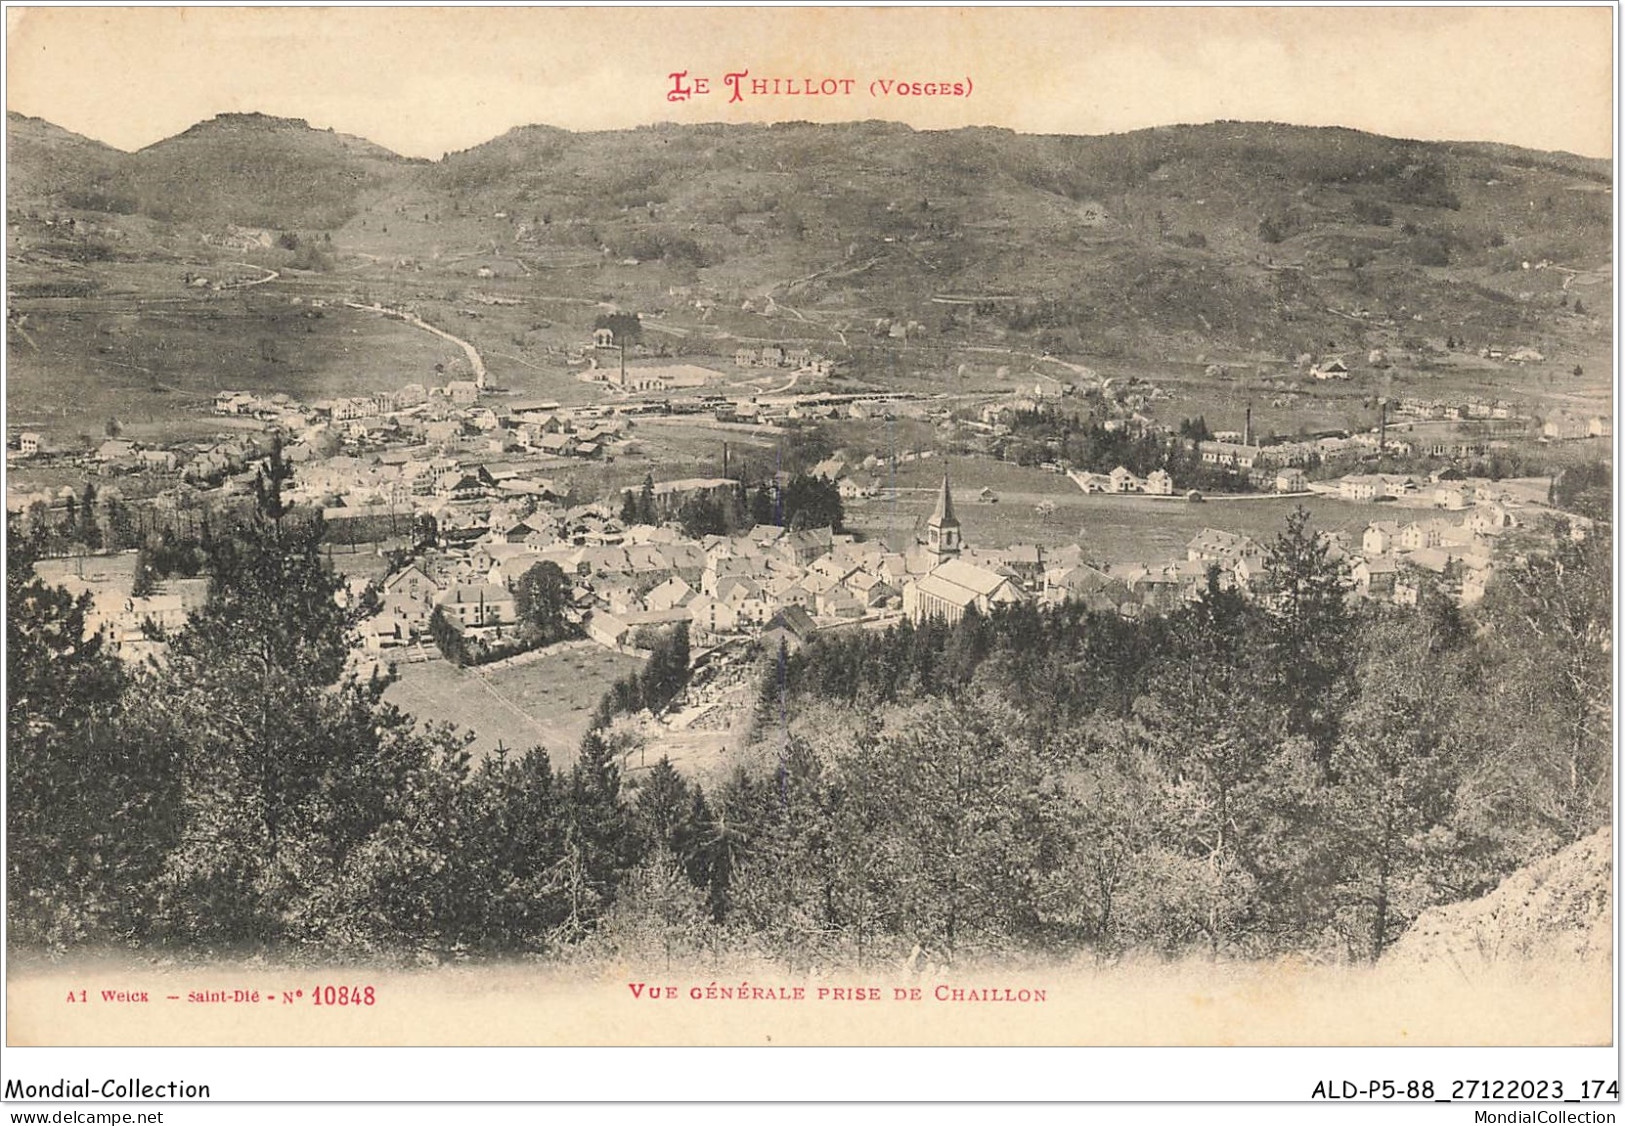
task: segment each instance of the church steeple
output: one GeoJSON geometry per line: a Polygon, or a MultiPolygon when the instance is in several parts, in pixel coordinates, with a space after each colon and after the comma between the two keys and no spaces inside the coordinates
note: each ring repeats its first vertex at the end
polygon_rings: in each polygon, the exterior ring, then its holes
{"type": "Polygon", "coordinates": [[[936,506],[927,526],[927,550],[941,557],[957,555],[962,547],[961,527],[954,514],[952,498],[948,476],[944,474],[936,506]]]}

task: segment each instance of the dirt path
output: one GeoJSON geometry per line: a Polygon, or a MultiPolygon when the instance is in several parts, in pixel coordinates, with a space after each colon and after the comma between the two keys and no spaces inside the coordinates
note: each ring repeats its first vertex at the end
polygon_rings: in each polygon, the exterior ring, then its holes
{"type": "Polygon", "coordinates": [[[468,358],[477,383],[483,387],[486,381],[486,367],[478,350],[469,342],[431,324],[414,314],[401,310],[386,307],[380,304],[367,304],[346,300],[345,307],[372,312],[395,318],[440,337],[460,347],[468,358]]]}

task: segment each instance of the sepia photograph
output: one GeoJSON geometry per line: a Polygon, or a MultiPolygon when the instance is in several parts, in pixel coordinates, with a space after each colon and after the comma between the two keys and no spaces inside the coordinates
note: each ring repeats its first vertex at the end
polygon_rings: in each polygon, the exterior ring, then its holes
{"type": "MultiPolygon", "coordinates": [[[[9,1048],[762,1048],[1032,1048],[1599,1049],[1607,1069],[1410,1066],[1396,1093],[1332,1068],[1280,1077],[1255,1054],[1179,1098],[1616,1102],[1614,758],[1615,7],[137,8],[6,6],[5,281],[5,1041],[9,1048]]],[[[115,1071],[24,1051],[6,1102],[273,1100],[270,1081],[210,1082],[201,1067],[115,1071]]],[[[1162,1098],[1130,1070],[1070,1097],[1162,1098]]],[[[452,1098],[424,1071],[392,1077],[392,1099],[452,1098]]],[[[378,1087],[333,1073],[305,1098],[375,1098],[378,1087]]]]}

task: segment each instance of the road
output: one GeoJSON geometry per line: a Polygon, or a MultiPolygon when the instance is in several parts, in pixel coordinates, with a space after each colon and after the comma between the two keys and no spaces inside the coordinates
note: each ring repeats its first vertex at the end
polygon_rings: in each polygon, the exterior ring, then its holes
{"type": "Polygon", "coordinates": [[[486,367],[478,350],[470,343],[426,322],[416,315],[405,311],[376,304],[369,305],[347,300],[343,303],[347,307],[393,317],[438,336],[460,347],[468,357],[476,382],[483,387],[486,381],[486,367]]]}

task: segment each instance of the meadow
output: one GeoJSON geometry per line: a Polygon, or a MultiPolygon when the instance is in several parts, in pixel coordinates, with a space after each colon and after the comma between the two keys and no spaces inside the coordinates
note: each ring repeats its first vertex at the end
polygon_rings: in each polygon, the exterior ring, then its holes
{"type": "Polygon", "coordinates": [[[470,749],[479,760],[501,745],[516,753],[538,745],[545,747],[555,767],[569,769],[594,708],[613,681],[643,665],[641,660],[606,650],[588,641],[558,645],[539,658],[508,667],[458,669],[443,660],[398,664],[398,679],[387,689],[384,700],[421,719],[449,723],[475,735],[470,749]]]}

